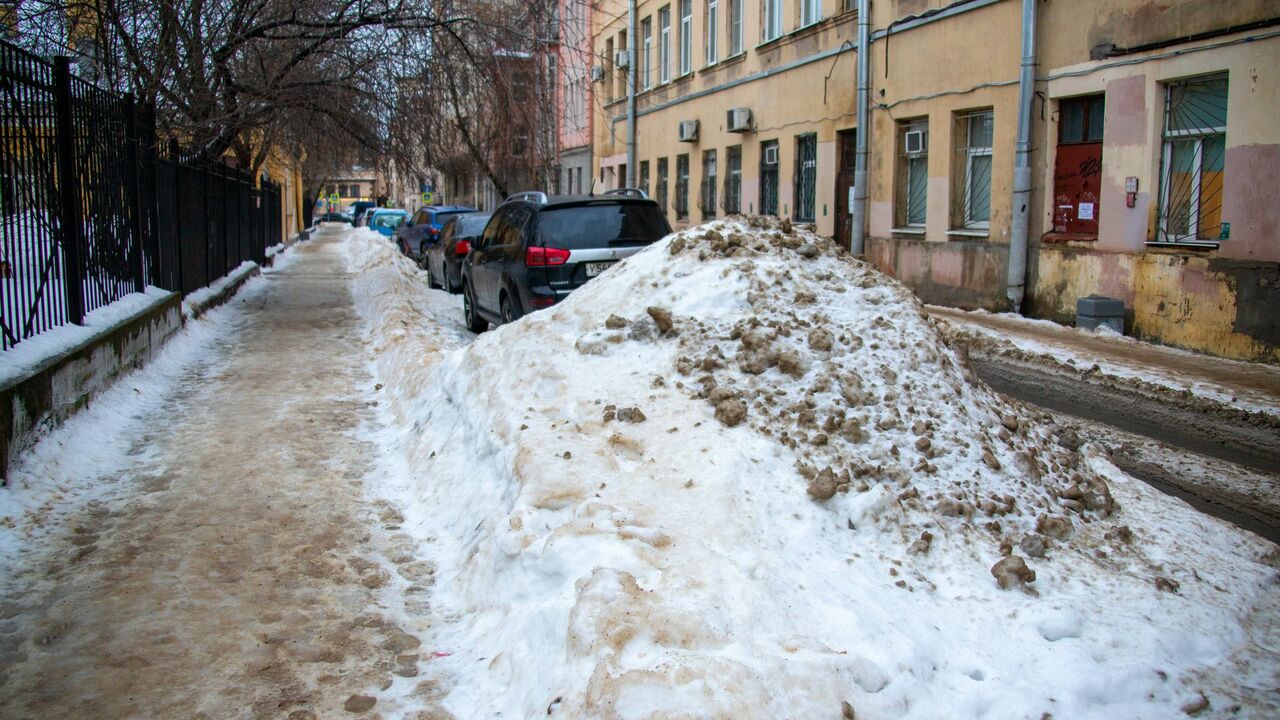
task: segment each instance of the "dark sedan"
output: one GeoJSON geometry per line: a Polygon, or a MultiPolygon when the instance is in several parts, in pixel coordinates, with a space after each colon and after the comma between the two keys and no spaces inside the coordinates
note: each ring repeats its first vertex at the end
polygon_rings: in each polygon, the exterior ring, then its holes
{"type": "Polygon", "coordinates": [[[424,259],[424,265],[427,270],[431,287],[443,287],[453,294],[462,293],[462,266],[473,242],[481,235],[491,215],[487,213],[465,213],[451,216],[444,224],[438,243],[428,246],[424,259]]]}

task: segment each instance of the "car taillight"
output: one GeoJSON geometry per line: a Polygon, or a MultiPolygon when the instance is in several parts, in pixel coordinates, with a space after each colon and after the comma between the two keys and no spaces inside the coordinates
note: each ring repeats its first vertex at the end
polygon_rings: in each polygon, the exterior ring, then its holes
{"type": "Polygon", "coordinates": [[[535,246],[531,246],[527,248],[525,260],[526,266],[555,266],[564,265],[567,261],[570,255],[570,251],[565,249],[557,248],[547,248],[535,246]]]}
{"type": "Polygon", "coordinates": [[[465,240],[459,240],[455,246],[455,253],[460,256],[465,255],[469,253],[469,241],[465,240]]]}
{"type": "Polygon", "coordinates": [[[529,299],[530,305],[534,307],[551,307],[555,302],[555,297],[540,297],[534,296],[529,299]]]}

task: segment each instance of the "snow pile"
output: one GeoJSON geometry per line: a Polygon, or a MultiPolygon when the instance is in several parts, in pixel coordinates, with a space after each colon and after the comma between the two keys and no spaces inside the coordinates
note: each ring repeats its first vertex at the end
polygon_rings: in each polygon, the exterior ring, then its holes
{"type": "Polygon", "coordinates": [[[460,717],[1030,717],[1167,717],[1180,711],[1275,702],[1276,648],[1275,548],[1131,481],[1094,449],[977,383],[905,287],[789,222],[720,221],[676,234],[611,269],[559,305],[487,334],[440,360],[439,331],[421,332],[433,296],[410,263],[358,236],[351,245],[357,304],[376,344],[382,408],[392,417],[397,466],[386,484],[406,504],[406,530],[418,535],[436,568],[430,648],[439,654],[423,695],[460,717]]]}

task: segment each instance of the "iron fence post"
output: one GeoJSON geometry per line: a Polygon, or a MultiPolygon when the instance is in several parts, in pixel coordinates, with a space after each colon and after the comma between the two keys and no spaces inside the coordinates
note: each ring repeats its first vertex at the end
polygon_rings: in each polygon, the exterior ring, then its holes
{"type": "Polygon", "coordinates": [[[54,75],[57,159],[57,183],[60,207],[60,226],[66,274],[66,297],[68,320],[82,326],[84,319],[84,274],[81,233],[83,219],[80,204],[80,189],[77,177],[75,160],[75,141],[70,64],[70,57],[59,56],[54,59],[54,75]]]}
{"type": "Polygon", "coordinates": [[[144,292],[146,285],[145,256],[142,250],[141,191],[138,166],[141,161],[136,112],[136,102],[132,93],[127,93],[123,100],[125,114],[126,148],[126,191],[129,198],[130,230],[132,237],[129,249],[129,265],[134,275],[135,292],[144,292]]]}

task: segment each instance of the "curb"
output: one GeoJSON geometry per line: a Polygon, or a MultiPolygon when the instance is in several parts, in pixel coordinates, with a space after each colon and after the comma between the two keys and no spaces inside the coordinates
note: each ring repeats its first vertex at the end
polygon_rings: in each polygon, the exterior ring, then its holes
{"type": "Polygon", "coordinates": [[[145,365],[184,324],[181,295],[171,291],[149,307],[102,330],[80,343],[47,359],[26,376],[0,386],[0,485],[7,481],[10,459],[33,445],[39,437],[62,424],[122,376],[145,365]]]}

